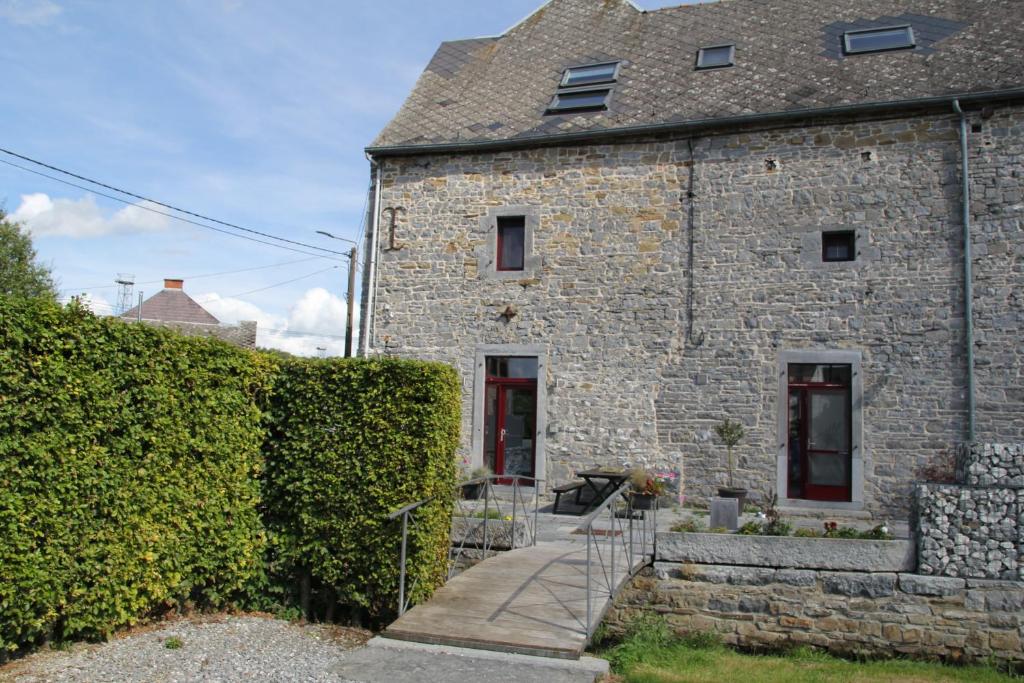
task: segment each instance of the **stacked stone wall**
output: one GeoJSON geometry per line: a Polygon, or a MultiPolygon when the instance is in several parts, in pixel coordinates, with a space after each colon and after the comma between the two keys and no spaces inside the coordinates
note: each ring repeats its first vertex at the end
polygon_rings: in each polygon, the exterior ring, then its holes
{"type": "Polygon", "coordinates": [[[679,633],[718,632],[726,643],[744,647],[779,647],[809,645],[839,653],[878,656],[902,655],[960,660],[998,660],[1018,663],[1024,661],[1024,583],[924,576],[900,573],[865,573],[661,563],[637,576],[618,596],[604,623],[614,633],[641,613],[661,613],[679,633]]]}
{"type": "MultiPolygon", "coordinates": [[[[779,353],[790,350],[845,350],[861,352],[863,393],[863,507],[881,518],[906,518],[920,472],[954,456],[947,444],[960,442],[966,430],[962,247],[957,119],[952,113],[893,120],[837,123],[709,136],[691,141],[672,140],[381,160],[381,211],[401,205],[394,249],[382,238],[372,346],[392,353],[452,362],[464,376],[463,454],[474,459],[471,436],[482,406],[473,405],[476,346],[529,345],[547,348],[547,374],[538,382],[547,399],[547,471],[537,474],[555,484],[592,465],[642,464],[662,470],[685,469],[685,492],[692,498],[705,498],[727,479],[725,451],[713,436],[713,426],[727,416],[745,423],[747,436],[737,448],[737,481],[758,496],[777,488],[779,353]],[[519,280],[488,278],[479,265],[490,259],[484,216],[500,207],[527,207],[537,220],[533,244],[539,267],[519,280]],[[821,263],[820,232],[848,228],[857,233],[857,262],[821,263]]],[[[991,441],[1024,441],[1024,348],[1019,341],[1024,319],[1018,296],[1024,287],[1022,170],[1024,166],[1024,107],[997,107],[991,119],[972,112],[970,150],[975,288],[978,437],[991,441]]]]}
{"type": "Polygon", "coordinates": [[[919,573],[946,576],[1014,579],[1024,580],[1024,444],[976,444],[963,445],[958,451],[956,473],[958,484],[944,485],[920,485],[917,491],[917,506],[919,573]]]}

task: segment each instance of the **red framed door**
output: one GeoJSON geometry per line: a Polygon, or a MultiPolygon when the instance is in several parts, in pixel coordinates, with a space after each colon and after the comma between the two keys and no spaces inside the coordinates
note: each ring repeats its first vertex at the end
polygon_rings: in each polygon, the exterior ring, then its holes
{"type": "Polygon", "coordinates": [[[824,381],[815,381],[822,373],[816,372],[810,378],[790,377],[789,394],[789,497],[825,501],[849,501],[851,497],[852,473],[850,392],[847,371],[840,370],[823,373],[829,377],[824,381]]]}
{"type": "Polygon", "coordinates": [[[497,475],[515,474],[534,477],[535,468],[536,379],[488,378],[485,396],[485,463],[497,475]]]}

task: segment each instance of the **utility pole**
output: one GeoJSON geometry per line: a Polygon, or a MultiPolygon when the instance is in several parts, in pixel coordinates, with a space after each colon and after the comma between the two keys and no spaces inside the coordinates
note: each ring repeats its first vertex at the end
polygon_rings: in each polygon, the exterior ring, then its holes
{"type": "Polygon", "coordinates": [[[355,300],[354,302],[356,274],[356,259],[357,251],[356,247],[352,247],[349,253],[349,262],[348,283],[347,302],[348,306],[347,310],[345,340],[345,347],[344,349],[345,357],[352,357],[354,324],[353,325],[355,300]]]}
{"type": "Polygon", "coordinates": [[[348,254],[349,264],[348,281],[347,304],[347,311],[345,333],[345,338],[344,357],[352,357],[354,328],[353,320],[354,316],[355,296],[355,286],[357,253],[356,242],[346,238],[338,237],[326,231],[318,230],[315,233],[334,239],[348,242],[354,245],[350,250],[348,254]]]}

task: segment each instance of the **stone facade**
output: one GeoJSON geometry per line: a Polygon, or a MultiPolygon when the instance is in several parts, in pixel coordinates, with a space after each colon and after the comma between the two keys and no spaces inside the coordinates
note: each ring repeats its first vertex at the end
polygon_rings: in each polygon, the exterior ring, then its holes
{"type": "Polygon", "coordinates": [[[1024,583],[932,577],[900,573],[865,573],[659,563],[636,578],[620,594],[604,623],[613,633],[643,611],[663,614],[678,632],[718,632],[726,643],[739,646],[774,648],[806,644],[839,653],[890,656],[894,654],[955,660],[996,660],[1019,663],[1024,661],[1024,583]]]}
{"type": "MultiPolygon", "coordinates": [[[[546,397],[546,469],[537,476],[559,484],[590,465],[637,465],[684,471],[687,496],[703,498],[726,480],[724,449],[713,438],[712,426],[726,416],[743,421],[748,435],[737,448],[738,482],[759,496],[779,487],[779,359],[787,351],[838,350],[858,353],[861,360],[861,506],[878,516],[906,517],[919,470],[953,455],[948,446],[963,440],[966,427],[962,251],[957,120],[952,112],[883,120],[863,120],[619,144],[551,147],[487,153],[379,158],[381,229],[391,207],[400,207],[396,250],[382,238],[370,343],[373,350],[451,362],[464,377],[463,454],[479,465],[470,437],[482,407],[474,404],[475,353],[480,345],[531,345],[545,349],[546,371],[539,384],[546,397]],[[507,206],[529,207],[537,222],[532,235],[534,272],[520,279],[488,278],[479,265],[491,258],[487,216],[507,206]],[[821,263],[821,232],[832,228],[856,231],[858,257],[854,263],[821,263]]],[[[978,438],[988,441],[1024,441],[1024,394],[1021,293],[1024,289],[1024,189],[1024,107],[1003,105],[986,118],[971,112],[970,156],[973,228],[978,438]]]]}

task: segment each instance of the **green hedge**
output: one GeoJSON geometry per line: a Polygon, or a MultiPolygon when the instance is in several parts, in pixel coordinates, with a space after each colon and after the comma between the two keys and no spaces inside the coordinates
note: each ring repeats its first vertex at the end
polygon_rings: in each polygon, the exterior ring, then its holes
{"type": "Polygon", "coordinates": [[[265,536],[257,511],[263,437],[261,397],[269,387],[274,364],[269,358],[212,340],[183,337],[168,331],[96,317],[79,307],[0,297],[0,653],[51,638],[99,637],[152,611],[189,601],[220,606],[261,575],[265,536]]]}
{"type": "Polygon", "coordinates": [[[449,542],[452,495],[456,477],[455,452],[458,443],[460,419],[460,386],[456,370],[443,364],[393,359],[357,360],[301,360],[284,361],[275,383],[269,417],[270,436],[266,444],[265,518],[271,541],[272,574],[295,587],[306,577],[315,600],[330,610],[335,603],[364,608],[376,622],[394,612],[398,574],[400,523],[386,520],[388,513],[410,502],[430,498],[435,501],[420,510],[416,525],[410,529],[409,584],[415,583],[414,600],[422,599],[444,580],[449,542]]]}
{"type": "Polygon", "coordinates": [[[280,359],[268,353],[244,351],[215,340],[185,337],[171,331],[94,316],[80,307],[0,297],[0,653],[47,640],[102,636],[155,612],[187,604],[219,606],[240,601],[251,606],[279,606],[310,592],[329,615],[335,604],[360,607],[379,621],[395,609],[400,529],[386,514],[410,501],[434,497],[411,532],[409,571],[419,600],[444,580],[460,410],[458,377],[450,366],[412,361],[280,359]]]}

